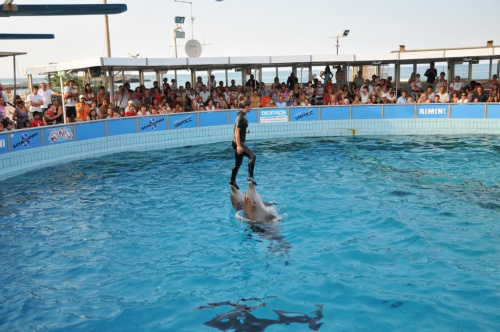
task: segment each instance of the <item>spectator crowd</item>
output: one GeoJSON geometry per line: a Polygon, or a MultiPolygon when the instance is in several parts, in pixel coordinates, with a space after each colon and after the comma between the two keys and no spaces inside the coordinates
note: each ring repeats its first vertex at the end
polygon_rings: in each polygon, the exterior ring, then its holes
{"type": "Polygon", "coordinates": [[[277,76],[270,85],[256,80],[252,74],[244,85],[236,85],[233,79],[228,87],[221,81],[217,82],[213,74],[205,84],[200,76],[193,85],[187,81],[184,86],[178,86],[176,81],[164,78],[161,87],[157,80],[150,89],[142,85],[131,91],[129,82],[119,86],[112,101],[104,86],[95,89],[89,84],[85,85],[84,91],[78,91],[73,80],[66,81],[61,94],[54,92],[48,84],[35,85],[25,101],[16,96],[14,101],[12,119],[8,118],[6,112],[7,103],[0,84],[0,131],[59,124],[64,122],[64,113],[59,98],[65,98],[66,122],[75,122],[138,116],[199,111],[212,111],[228,109],[240,109],[246,100],[251,101],[253,108],[289,107],[317,105],[349,105],[407,103],[469,103],[500,102],[500,94],[496,75],[483,85],[472,80],[468,85],[462,84],[460,76],[456,76],[452,82],[448,82],[443,72],[438,75],[432,62],[425,74],[426,80],[422,82],[419,74],[413,73],[408,81],[408,91],[403,89],[396,91],[391,76],[384,80],[375,74],[369,79],[364,79],[360,70],[349,85],[343,84],[344,76],[340,68],[333,75],[329,66],[316,78],[304,85],[299,84],[297,77],[292,72],[286,82],[281,82],[277,76]],[[331,83],[335,75],[336,84],[331,83]]]}

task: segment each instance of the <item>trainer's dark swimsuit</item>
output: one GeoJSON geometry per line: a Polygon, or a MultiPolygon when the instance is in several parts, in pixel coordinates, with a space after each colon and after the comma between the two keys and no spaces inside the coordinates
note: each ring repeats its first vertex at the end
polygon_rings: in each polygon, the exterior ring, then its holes
{"type": "Polygon", "coordinates": [[[254,168],[256,157],[252,150],[245,145],[246,131],[248,126],[248,122],[245,111],[239,111],[236,118],[235,123],[235,131],[238,127],[241,146],[243,149],[243,153],[238,155],[237,150],[237,145],[235,141],[236,137],[233,137],[232,146],[235,151],[235,163],[232,170],[231,181],[232,185],[236,183],[236,177],[243,160],[243,156],[249,158],[248,166],[249,180],[253,177],[254,168]]]}

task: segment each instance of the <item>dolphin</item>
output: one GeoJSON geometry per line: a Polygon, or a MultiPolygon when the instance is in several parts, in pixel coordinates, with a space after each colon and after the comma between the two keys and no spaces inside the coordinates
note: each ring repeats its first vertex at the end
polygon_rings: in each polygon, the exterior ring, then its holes
{"type": "Polygon", "coordinates": [[[255,185],[252,181],[249,181],[249,187],[245,194],[244,201],[244,210],[247,217],[255,221],[260,222],[270,222],[276,220],[276,216],[270,213],[269,213],[256,190],[255,185]]]}
{"type": "Polygon", "coordinates": [[[245,204],[245,197],[243,193],[237,188],[233,185],[231,185],[231,202],[233,206],[237,211],[244,210],[245,204]]]}

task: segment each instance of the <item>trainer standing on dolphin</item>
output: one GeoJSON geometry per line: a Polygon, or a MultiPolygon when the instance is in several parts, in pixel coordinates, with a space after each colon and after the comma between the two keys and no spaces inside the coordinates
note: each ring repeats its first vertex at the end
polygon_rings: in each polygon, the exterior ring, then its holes
{"type": "Polygon", "coordinates": [[[232,146],[235,151],[235,163],[233,167],[231,176],[230,185],[235,186],[238,190],[239,188],[236,182],[236,177],[239,169],[242,163],[244,156],[249,158],[248,167],[248,175],[249,173],[248,181],[250,181],[254,184],[257,184],[255,180],[253,175],[256,157],[253,151],[245,145],[246,131],[248,126],[248,122],[246,114],[251,111],[252,107],[251,101],[247,100],[243,105],[244,106],[242,110],[238,112],[235,122],[234,131],[234,135],[232,143],[232,146]]]}

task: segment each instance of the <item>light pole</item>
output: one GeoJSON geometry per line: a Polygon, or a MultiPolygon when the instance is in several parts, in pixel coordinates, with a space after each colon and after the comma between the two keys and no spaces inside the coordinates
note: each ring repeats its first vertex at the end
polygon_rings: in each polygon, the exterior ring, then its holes
{"type": "Polygon", "coordinates": [[[193,3],[189,1],[178,0],[174,0],[174,2],[186,3],[190,5],[191,9],[190,7],[191,16],[190,18],[191,22],[191,26],[192,38],[190,39],[194,39],[194,30],[193,23],[195,18],[193,16],[192,9],[192,5],[193,3]]]}
{"type": "Polygon", "coordinates": [[[175,58],[177,58],[177,44],[176,39],[179,38],[183,38],[185,37],[185,33],[182,31],[181,24],[183,24],[185,20],[185,17],[177,16],[174,19],[176,24],[178,25],[173,29],[174,35],[174,44],[175,54],[175,58]]]}
{"type": "Polygon", "coordinates": [[[343,38],[347,37],[350,31],[351,30],[344,30],[343,34],[341,35],[337,35],[333,37],[329,37],[332,38],[336,38],[336,42],[335,47],[336,45],[337,54],[338,56],[338,50],[340,45],[339,44],[339,38],[343,38]]]}

